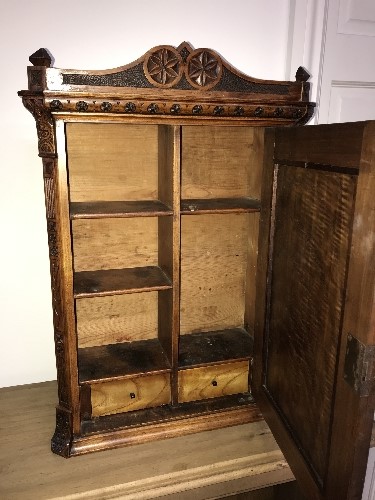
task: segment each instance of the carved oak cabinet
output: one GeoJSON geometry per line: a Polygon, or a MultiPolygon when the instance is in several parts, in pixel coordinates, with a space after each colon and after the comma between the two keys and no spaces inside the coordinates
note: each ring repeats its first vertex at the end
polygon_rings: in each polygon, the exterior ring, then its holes
{"type": "Polygon", "coordinates": [[[133,63],[113,70],[96,71],[51,69],[49,53],[42,48],[31,56],[28,70],[29,90],[19,92],[25,105],[35,118],[43,166],[50,259],[59,399],[52,450],[64,457],[262,419],[258,405],[309,499],[360,498],[370,437],[374,397],[374,300],[375,124],[370,122],[302,127],[312,114],[307,73],[300,67],[294,83],[257,80],[235,70],[212,49],[194,49],[185,42],[178,47],[158,46],[133,63]]]}

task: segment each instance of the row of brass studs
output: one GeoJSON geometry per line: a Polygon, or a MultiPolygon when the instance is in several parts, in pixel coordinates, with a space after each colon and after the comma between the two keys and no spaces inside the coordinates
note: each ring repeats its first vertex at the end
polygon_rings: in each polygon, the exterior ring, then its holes
{"type": "MultiPolygon", "coordinates": [[[[54,111],[60,111],[64,108],[62,102],[58,100],[52,100],[50,103],[50,109],[54,111]]],[[[87,102],[83,101],[78,101],[76,104],[76,110],[80,112],[84,112],[88,111],[89,106],[87,102]]],[[[147,112],[151,114],[159,114],[159,106],[155,103],[150,103],[147,108],[147,112]]],[[[127,102],[124,107],[125,113],[136,113],[136,105],[131,102],[127,102]]],[[[255,117],[269,116],[262,107],[258,106],[253,113],[255,117]]],[[[113,107],[110,102],[103,102],[99,108],[104,112],[111,112],[113,107]]],[[[225,114],[225,110],[223,106],[215,106],[212,113],[216,116],[220,116],[225,114]]],[[[236,106],[234,109],[233,114],[240,117],[245,115],[245,109],[241,106],[236,106]]],[[[169,111],[172,114],[177,115],[181,113],[181,106],[178,104],[173,104],[169,111]]],[[[192,115],[199,115],[203,113],[203,109],[202,105],[194,105],[192,108],[192,115]]],[[[273,112],[273,117],[283,117],[284,113],[284,109],[280,107],[276,107],[273,112]]],[[[295,109],[292,114],[293,118],[301,118],[303,115],[303,109],[295,109]]]]}

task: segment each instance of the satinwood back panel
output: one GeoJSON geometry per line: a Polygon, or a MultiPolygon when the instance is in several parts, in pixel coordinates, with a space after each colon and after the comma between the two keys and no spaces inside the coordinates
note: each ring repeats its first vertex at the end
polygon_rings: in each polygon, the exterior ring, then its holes
{"type": "Polygon", "coordinates": [[[182,199],[248,197],[259,198],[259,190],[260,182],[258,166],[251,161],[255,152],[254,139],[255,132],[249,127],[185,126],[182,129],[182,158],[181,195],[182,199]]]}
{"type": "Polygon", "coordinates": [[[135,294],[113,295],[101,297],[83,298],[76,301],[78,347],[82,348],[124,342],[129,342],[144,339],[157,338],[158,326],[158,292],[147,292],[135,294]]]}
{"type": "Polygon", "coordinates": [[[91,270],[127,268],[142,266],[154,266],[158,264],[158,217],[141,217],[139,218],[84,219],[72,221],[74,262],[75,272],[91,270]]]}
{"type": "Polygon", "coordinates": [[[253,214],[211,214],[207,215],[190,215],[182,216],[181,233],[181,304],[180,308],[181,320],[180,330],[181,334],[237,327],[244,325],[245,296],[245,277],[247,261],[249,219],[253,214]]]}
{"type": "Polygon", "coordinates": [[[158,199],[158,125],[145,125],[98,123],[68,123],[66,127],[67,131],[67,151],[69,171],[70,195],[71,202],[104,201],[143,200],[153,200],[158,199]]]}

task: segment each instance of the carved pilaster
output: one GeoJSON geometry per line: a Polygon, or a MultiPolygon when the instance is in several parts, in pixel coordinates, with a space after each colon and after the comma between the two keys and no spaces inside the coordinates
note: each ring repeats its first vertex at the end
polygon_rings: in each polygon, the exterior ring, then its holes
{"type": "Polygon", "coordinates": [[[52,158],[43,158],[43,169],[47,226],[50,263],[51,286],[54,330],[56,362],[57,369],[59,401],[60,405],[65,406],[69,404],[69,394],[66,373],[64,331],[65,330],[60,282],[61,282],[59,257],[59,245],[58,230],[56,218],[56,204],[55,200],[56,182],[57,160],[52,158]]]}

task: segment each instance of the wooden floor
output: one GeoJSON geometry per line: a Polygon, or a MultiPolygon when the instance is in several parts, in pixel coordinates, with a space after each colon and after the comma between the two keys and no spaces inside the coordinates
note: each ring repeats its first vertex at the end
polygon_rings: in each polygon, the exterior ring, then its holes
{"type": "Polygon", "coordinates": [[[293,476],[284,458],[265,423],[261,422],[207,432],[115,450],[77,457],[66,460],[50,452],[50,439],[54,429],[56,395],[57,391],[55,382],[0,389],[0,500],[87,499],[122,499],[143,500],[155,498],[186,500],[195,500],[227,497],[256,499],[281,498],[277,497],[265,497],[266,489],[262,497],[241,493],[293,480],[293,476]]]}

